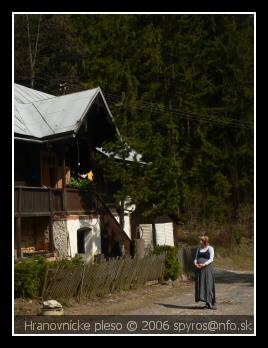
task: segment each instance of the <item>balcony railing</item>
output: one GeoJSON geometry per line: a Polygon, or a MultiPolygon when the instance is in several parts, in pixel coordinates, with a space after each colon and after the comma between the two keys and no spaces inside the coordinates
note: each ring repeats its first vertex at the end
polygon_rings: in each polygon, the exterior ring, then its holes
{"type": "Polygon", "coordinates": [[[49,215],[53,213],[62,213],[60,212],[77,213],[95,211],[95,204],[94,195],[91,190],[81,190],[65,188],[64,190],[60,189],[34,187],[16,186],[14,194],[14,210],[15,214],[28,215],[49,215]]]}

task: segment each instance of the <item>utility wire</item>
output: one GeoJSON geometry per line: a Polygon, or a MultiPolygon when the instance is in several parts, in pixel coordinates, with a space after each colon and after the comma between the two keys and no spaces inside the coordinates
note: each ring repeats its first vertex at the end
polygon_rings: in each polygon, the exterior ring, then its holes
{"type": "MultiPolygon", "coordinates": [[[[193,113],[180,111],[175,109],[169,109],[163,106],[158,106],[154,104],[141,102],[137,101],[134,106],[138,109],[148,111],[152,113],[168,113],[179,116],[179,117],[184,118],[188,120],[194,120],[210,122],[216,124],[248,129],[251,129],[255,126],[250,122],[241,121],[233,119],[227,119],[220,117],[216,116],[204,115],[198,115],[193,113]]],[[[110,103],[115,105],[121,102],[124,106],[124,101],[119,97],[105,92],[105,97],[110,103]]]]}
{"type": "MultiPolygon", "coordinates": [[[[174,108],[170,109],[164,106],[157,105],[152,103],[144,102],[137,101],[136,103],[138,106],[142,106],[150,108],[150,110],[154,111],[155,110],[161,110],[161,111],[170,113],[171,112],[175,112],[181,114],[187,114],[187,116],[200,117],[209,119],[213,117],[212,116],[206,115],[202,115],[202,116],[195,114],[191,112],[183,112],[174,108]]],[[[240,120],[230,119],[221,119],[227,122],[231,122],[240,124],[241,123],[247,124],[251,126],[252,124],[251,122],[239,121],[240,120]]],[[[120,97],[113,94],[107,93],[104,95],[111,99],[118,100],[118,102],[122,101],[120,97]]]]}
{"type": "MultiPolygon", "coordinates": [[[[151,111],[153,112],[155,111],[159,111],[169,113],[175,113],[183,115],[187,115],[187,118],[190,117],[194,118],[198,117],[198,119],[205,119],[215,121],[220,120],[221,122],[228,123],[233,123],[233,124],[253,126],[252,122],[238,121],[240,120],[220,118],[217,116],[202,115],[198,115],[191,112],[185,112],[175,109],[174,108],[170,109],[164,106],[159,106],[155,104],[137,101],[135,106],[146,108],[151,111]],[[218,117],[217,120],[213,117],[218,117]]],[[[118,96],[107,93],[105,93],[106,98],[109,99],[114,102],[116,101],[121,102],[123,101],[118,96]]]]}

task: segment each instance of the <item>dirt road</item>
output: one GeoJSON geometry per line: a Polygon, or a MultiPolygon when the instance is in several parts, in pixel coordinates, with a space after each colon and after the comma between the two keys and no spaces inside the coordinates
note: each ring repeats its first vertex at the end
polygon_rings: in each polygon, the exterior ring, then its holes
{"type": "Polygon", "coordinates": [[[220,270],[216,270],[216,292],[217,310],[199,309],[205,304],[201,303],[193,303],[193,298],[194,288],[193,284],[188,288],[178,294],[156,301],[145,307],[130,311],[126,314],[159,314],[157,315],[166,314],[182,315],[197,314],[203,315],[208,313],[213,314],[241,314],[248,315],[254,313],[254,286],[253,282],[254,280],[253,273],[235,272],[220,270]]]}
{"type": "Polygon", "coordinates": [[[202,315],[207,314],[239,314],[250,315],[254,313],[254,277],[253,272],[231,271],[220,269],[216,269],[216,288],[217,310],[200,309],[204,304],[194,302],[194,283],[189,281],[183,282],[179,282],[172,286],[168,285],[156,285],[122,294],[114,294],[107,297],[86,303],[65,308],[65,314],[124,314],[128,315],[132,314],[161,315],[169,314],[180,315],[198,314],[202,315]]]}

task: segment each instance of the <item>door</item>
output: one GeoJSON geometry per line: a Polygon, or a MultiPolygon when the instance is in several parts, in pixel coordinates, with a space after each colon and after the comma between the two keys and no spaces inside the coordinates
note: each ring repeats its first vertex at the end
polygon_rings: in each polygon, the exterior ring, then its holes
{"type": "Polygon", "coordinates": [[[42,152],[41,153],[41,184],[47,187],[55,187],[58,180],[59,172],[57,164],[57,160],[56,155],[57,154],[45,151],[44,151],[42,152]]]}

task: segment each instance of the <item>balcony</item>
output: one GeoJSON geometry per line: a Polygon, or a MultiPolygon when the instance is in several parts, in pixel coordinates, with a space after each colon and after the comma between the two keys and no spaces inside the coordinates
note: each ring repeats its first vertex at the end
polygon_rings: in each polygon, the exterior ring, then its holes
{"type": "Polygon", "coordinates": [[[15,216],[48,216],[52,214],[62,213],[75,214],[87,213],[95,211],[95,204],[94,193],[90,190],[81,190],[65,188],[64,190],[60,189],[34,187],[16,186],[14,189],[14,212],[15,216]]]}

